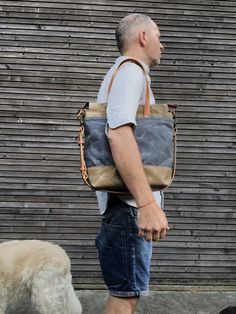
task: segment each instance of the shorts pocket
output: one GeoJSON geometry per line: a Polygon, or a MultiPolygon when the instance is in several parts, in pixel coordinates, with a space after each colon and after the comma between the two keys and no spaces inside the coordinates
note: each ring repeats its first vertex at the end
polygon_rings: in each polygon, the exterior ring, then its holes
{"type": "Polygon", "coordinates": [[[101,228],[100,232],[96,238],[96,245],[98,249],[101,269],[104,280],[109,289],[118,289],[120,285],[121,285],[128,281],[127,274],[126,250],[125,231],[125,227],[122,225],[117,225],[107,224],[103,222],[101,228]]]}

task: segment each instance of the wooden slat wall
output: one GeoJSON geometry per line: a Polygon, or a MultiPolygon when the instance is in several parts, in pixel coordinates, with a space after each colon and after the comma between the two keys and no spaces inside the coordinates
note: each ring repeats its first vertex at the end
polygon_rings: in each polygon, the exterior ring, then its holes
{"type": "Polygon", "coordinates": [[[235,179],[236,167],[236,110],[235,103],[236,89],[236,2],[211,0],[155,0],[123,1],[93,0],[89,1],[75,0],[0,1],[0,23],[1,28],[0,43],[0,93],[0,240],[35,238],[49,240],[62,245],[71,257],[74,283],[77,288],[86,289],[103,288],[94,241],[100,220],[94,193],[84,186],[81,180],[79,168],[79,151],[75,141],[78,124],[75,118],[76,111],[85,101],[95,99],[102,78],[118,54],[114,38],[114,29],[120,18],[131,12],[147,13],[159,22],[162,35],[162,40],[166,48],[161,65],[152,71],[152,84],[158,101],[178,102],[178,146],[177,171],[175,181],[166,193],[166,210],[171,226],[167,239],[155,245],[151,279],[153,290],[159,284],[222,285],[236,284],[236,205],[235,179]]]}

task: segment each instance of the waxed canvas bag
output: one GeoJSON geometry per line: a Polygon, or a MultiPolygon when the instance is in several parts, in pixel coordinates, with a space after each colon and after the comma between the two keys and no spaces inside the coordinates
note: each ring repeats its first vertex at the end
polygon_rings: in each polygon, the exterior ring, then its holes
{"type": "MultiPolygon", "coordinates": [[[[153,191],[161,190],[169,186],[174,177],[176,160],[176,132],[175,113],[173,109],[177,105],[160,104],[150,105],[149,83],[144,69],[141,63],[137,60],[129,57],[119,64],[112,77],[108,90],[108,95],[112,87],[113,82],[120,67],[126,62],[133,62],[142,68],[146,79],[145,104],[139,105],[136,118],[137,126],[134,132],[137,143],[138,144],[146,175],[149,183],[153,191]]],[[[83,108],[79,110],[77,117],[80,123],[78,142],[80,149],[80,161],[82,178],[89,187],[94,190],[106,191],[112,193],[120,193],[124,194],[129,193],[114,163],[105,130],[107,121],[106,117],[107,103],[87,103],[83,108]]]]}

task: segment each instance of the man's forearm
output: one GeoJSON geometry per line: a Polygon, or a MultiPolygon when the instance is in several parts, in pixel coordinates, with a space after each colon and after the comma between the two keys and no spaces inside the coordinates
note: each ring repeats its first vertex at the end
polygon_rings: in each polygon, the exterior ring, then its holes
{"type": "Polygon", "coordinates": [[[108,137],[114,161],[119,172],[122,178],[130,192],[134,198],[138,206],[140,206],[149,202],[152,201],[153,197],[152,192],[147,180],[144,170],[143,165],[140,154],[133,132],[132,127],[127,125],[114,129],[109,129],[108,133],[108,137]]]}

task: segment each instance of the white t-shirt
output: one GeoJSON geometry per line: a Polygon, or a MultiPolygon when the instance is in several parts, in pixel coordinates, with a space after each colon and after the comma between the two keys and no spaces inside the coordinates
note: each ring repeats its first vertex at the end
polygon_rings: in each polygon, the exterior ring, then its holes
{"type": "MultiPolygon", "coordinates": [[[[136,113],[139,105],[145,103],[145,87],[146,85],[145,76],[142,69],[134,63],[128,62],[122,65],[117,74],[112,85],[110,93],[108,98],[108,89],[110,81],[115,70],[123,60],[127,59],[129,57],[124,56],[117,58],[115,63],[107,73],[101,85],[97,98],[97,103],[108,103],[107,112],[107,123],[112,129],[130,123],[136,126],[136,113]]],[[[108,200],[108,193],[106,192],[97,191],[96,193],[101,215],[105,212],[108,200]]],[[[122,200],[129,205],[137,207],[135,200],[129,195],[118,195],[122,200]]],[[[153,192],[154,197],[159,205],[162,205],[162,193],[158,192],[153,192]]],[[[149,67],[140,61],[144,68],[150,83],[149,71],[149,67]]],[[[150,105],[155,104],[155,98],[150,88],[150,105]]]]}

